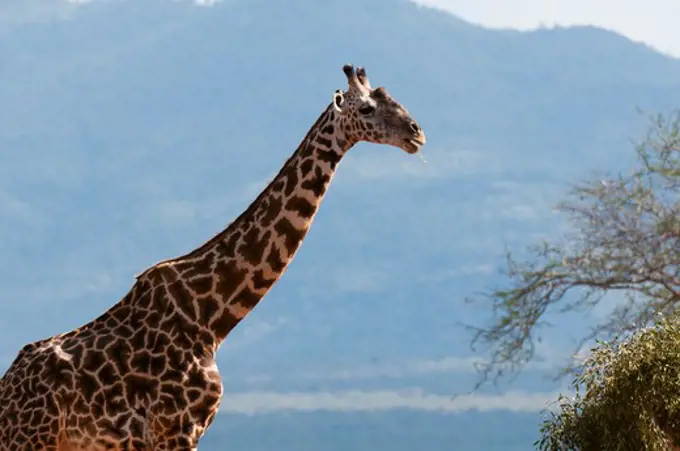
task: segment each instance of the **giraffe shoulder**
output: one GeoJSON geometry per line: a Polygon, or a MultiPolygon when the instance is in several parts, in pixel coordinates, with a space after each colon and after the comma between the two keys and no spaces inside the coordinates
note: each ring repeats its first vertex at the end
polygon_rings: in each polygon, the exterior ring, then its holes
{"type": "Polygon", "coordinates": [[[11,369],[22,365],[29,360],[31,356],[32,356],[47,343],[54,338],[51,337],[26,344],[19,350],[15,358],[10,365],[7,371],[8,374],[11,369]]]}
{"type": "Polygon", "coordinates": [[[143,279],[147,277],[155,270],[166,267],[170,266],[178,259],[173,258],[169,259],[162,260],[152,265],[139,273],[135,274],[135,279],[138,281],[143,279]]]}

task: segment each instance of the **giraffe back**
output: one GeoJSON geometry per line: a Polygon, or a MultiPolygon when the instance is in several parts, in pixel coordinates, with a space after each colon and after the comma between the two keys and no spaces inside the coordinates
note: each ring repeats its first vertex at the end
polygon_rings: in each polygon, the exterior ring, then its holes
{"type": "Polygon", "coordinates": [[[96,320],[76,330],[33,343],[23,348],[0,381],[0,451],[77,450],[155,450],[154,443],[175,444],[177,448],[197,442],[212,420],[219,406],[222,390],[221,380],[212,355],[205,352],[199,347],[181,347],[172,335],[141,322],[125,303],[121,303],[96,320]]]}

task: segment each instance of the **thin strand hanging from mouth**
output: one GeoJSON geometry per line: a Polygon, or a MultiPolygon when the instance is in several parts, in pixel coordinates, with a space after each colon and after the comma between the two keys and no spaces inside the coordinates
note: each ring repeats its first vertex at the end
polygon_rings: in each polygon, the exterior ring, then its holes
{"type": "Polygon", "coordinates": [[[422,149],[420,149],[417,153],[417,154],[422,162],[425,164],[426,164],[429,162],[424,158],[422,149]]]}

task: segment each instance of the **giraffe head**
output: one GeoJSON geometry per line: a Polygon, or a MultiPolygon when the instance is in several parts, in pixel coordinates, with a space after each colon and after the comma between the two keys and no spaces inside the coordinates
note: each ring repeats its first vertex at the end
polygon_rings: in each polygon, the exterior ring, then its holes
{"type": "Polygon", "coordinates": [[[347,64],[342,68],[348,80],[348,91],[336,90],[333,95],[332,106],[339,115],[338,124],[349,140],[355,142],[364,141],[395,146],[411,154],[417,153],[426,141],[425,134],[417,123],[403,106],[392,98],[383,86],[372,90],[364,69],[360,67],[356,69],[351,65],[347,64]]]}

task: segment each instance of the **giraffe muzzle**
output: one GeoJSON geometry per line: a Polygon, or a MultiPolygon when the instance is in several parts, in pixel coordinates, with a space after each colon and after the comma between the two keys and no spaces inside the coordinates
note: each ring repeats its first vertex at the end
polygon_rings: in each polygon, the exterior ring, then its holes
{"type": "Polygon", "coordinates": [[[413,154],[418,152],[422,146],[426,144],[426,138],[424,133],[416,123],[412,122],[410,125],[410,127],[413,132],[413,136],[405,139],[406,146],[405,150],[409,153],[413,154]]]}

